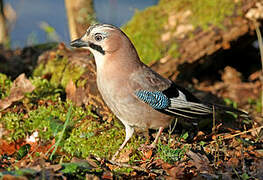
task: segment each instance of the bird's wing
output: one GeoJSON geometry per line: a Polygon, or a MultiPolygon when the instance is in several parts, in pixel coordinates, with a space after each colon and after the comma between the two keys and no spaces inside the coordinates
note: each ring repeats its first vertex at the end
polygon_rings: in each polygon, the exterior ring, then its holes
{"type": "Polygon", "coordinates": [[[200,103],[192,102],[188,101],[185,99],[183,94],[181,94],[182,92],[178,90],[180,95],[176,97],[170,97],[164,93],[166,92],[164,91],[155,91],[137,90],[136,92],[135,90],[135,95],[142,101],[146,103],[152,107],[153,108],[164,113],[177,116],[193,119],[194,118],[199,118],[207,116],[212,114],[213,112],[214,111],[210,107],[200,103]]]}
{"type": "Polygon", "coordinates": [[[147,67],[143,67],[140,71],[138,71],[131,75],[129,84],[134,91],[135,96],[140,100],[149,105],[153,108],[164,113],[177,116],[189,118],[193,119],[194,118],[200,118],[212,114],[213,110],[211,106],[207,106],[201,103],[198,99],[185,89],[176,85],[171,81],[162,77],[147,67]]]}
{"type": "Polygon", "coordinates": [[[142,67],[134,72],[130,75],[128,85],[129,83],[130,88],[132,88],[133,90],[144,89],[142,90],[157,91],[161,91],[167,89],[173,83],[169,80],[164,78],[157,73],[152,70],[148,67],[144,65],[142,65],[142,67]]]}

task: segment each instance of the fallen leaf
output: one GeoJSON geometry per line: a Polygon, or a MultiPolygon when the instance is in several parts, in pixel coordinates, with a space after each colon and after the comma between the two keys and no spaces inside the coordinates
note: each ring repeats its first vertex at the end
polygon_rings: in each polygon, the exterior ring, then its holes
{"type": "Polygon", "coordinates": [[[212,170],[209,164],[209,160],[206,156],[199,153],[196,153],[192,151],[188,151],[187,154],[191,159],[189,162],[190,162],[202,173],[207,173],[212,171],[212,170]]]}
{"type": "Polygon", "coordinates": [[[11,155],[15,153],[19,148],[25,144],[26,143],[22,140],[16,142],[12,142],[10,143],[4,140],[0,139],[0,155],[7,154],[7,155],[11,155]]]}
{"type": "Polygon", "coordinates": [[[113,179],[113,173],[109,171],[105,171],[107,172],[104,172],[101,178],[104,179],[113,179]]]}
{"type": "Polygon", "coordinates": [[[87,99],[85,92],[85,88],[83,87],[79,87],[77,88],[72,80],[70,80],[67,85],[66,88],[67,99],[71,100],[76,106],[81,106],[81,105],[86,103],[87,99]]]}
{"type": "Polygon", "coordinates": [[[97,176],[93,174],[88,174],[87,172],[86,176],[86,180],[99,180],[101,179],[97,176]]]}
{"type": "Polygon", "coordinates": [[[240,164],[239,159],[238,159],[234,157],[233,157],[229,159],[227,163],[229,167],[236,167],[240,164]]]}
{"type": "Polygon", "coordinates": [[[221,77],[222,79],[226,84],[241,83],[241,73],[239,72],[235,69],[229,66],[228,66],[224,68],[224,71],[221,77]]]}
{"type": "Polygon", "coordinates": [[[120,167],[116,166],[118,165],[113,165],[109,163],[106,163],[106,166],[112,171],[120,167]]]}
{"type": "Polygon", "coordinates": [[[152,149],[148,149],[150,150],[143,152],[144,157],[142,157],[146,160],[151,158],[152,156],[152,152],[153,154],[152,149]]]}
{"type": "Polygon", "coordinates": [[[7,174],[5,175],[4,175],[0,178],[3,180],[26,180],[29,179],[24,176],[15,176],[7,174]]]}
{"type": "Polygon", "coordinates": [[[9,107],[12,103],[20,100],[24,98],[25,93],[29,93],[33,91],[35,88],[35,86],[26,78],[25,74],[21,74],[21,75],[17,77],[14,81],[12,86],[10,90],[10,95],[7,97],[1,100],[0,101],[0,110],[3,110],[9,107]]]}
{"type": "Polygon", "coordinates": [[[120,154],[120,155],[117,161],[121,163],[125,163],[129,162],[130,158],[131,157],[129,157],[132,152],[132,149],[125,149],[125,151],[121,153],[120,154]]]}
{"type": "Polygon", "coordinates": [[[257,71],[255,72],[250,75],[248,79],[251,81],[259,80],[261,73],[261,71],[257,71]]]}
{"type": "Polygon", "coordinates": [[[99,167],[96,162],[92,159],[88,157],[86,159],[90,165],[96,168],[98,168],[99,167]]]}
{"type": "Polygon", "coordinates": [[[74,98],[76,93],[76,87],[73,81],[72,80],[71,78],[67,85],[65,89],[67,97],[67,99],[71,100],[72,102],[74,98]]]}
{"type": "Polygon", "coordinates": [[[185,173],[184,174],[185,167],[183,165],[176,163],[176,165],[172,165],[168,163],[164,163],[163,162],[162,167],[166,172],[169,176],[165,178],[168,179],[181,179],[183,178],[185,173]]]}
{"type": "Polygon", "coordinates": [[[99,167],[94,160],[90,158],[86,158],[84,161],[84,159],[80,159],[75,157],[73,157],[71,161],[73,163],[86,163],[93,167],[98,168],[99,167]]]}

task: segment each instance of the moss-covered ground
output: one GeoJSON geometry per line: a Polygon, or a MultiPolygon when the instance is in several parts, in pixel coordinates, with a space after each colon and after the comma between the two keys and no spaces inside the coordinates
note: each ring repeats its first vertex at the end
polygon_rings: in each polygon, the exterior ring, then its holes
{"type": "MultiPolygon", "coordinates": [[[[50,81],[37,77],[30,78],[30,80],[35,87],[35,90],[31,93],[26,94],[23,100],[16,102],[10,107],[0,112],[0,123],[5,130],[3,140],[9,143],[13,143],[30,137],[34,132],[38,132],[38,142],[44,144],[50,144],[53,139],[57,140],[61,135],[67,116],[66,116],[72,103],[64,99],[65,91],[61,86],[57,87],[50,81]]],[[[92,112],[90,106],[84,107],[77,107],[73,105],[72,112],[61,142],[59,145],[59,152],[66,154],[67,158],[65,159],[70,159],[73,157],[85,158],[91,155],[97,156],[97,157],[110,159],[111,157],[117,150],[124,139],[125,135],[125,131],[120,122],[116,120],[109,122],[102,120],[102,118],[92,112]]],[[[12,85],[12,81],[3,74],[0,74],[0,98],[8,97],[8,93],[12,85]]],[[[126,149],[137,149],[142,142],[143,142],[141,138],[133,137],[126,149]]],[[[135,153],[131,159],[136,160],[139,156],[135,153]]]]}
{"type": "MultiPolygon", "coordinates": [[[[209,176],[219,178],[223,175],[219,173],[215,173],[216,169],[231,168],[227,173],[232,177],[239,178],[251,178],[258,177],[259,173],[255,168],[259,165],[256,159],[261,157],[262,143],[261,136],[257,133],[258,125],[254,129],[250,127],[256,124],[252,121],[242,121],[236,128],[242,129],[242,127],[250,129],[243,133],[228,127],[228,131],[235,133],[232,138],[221,126],[226,127],[224,124],[213,125],[213,132],[209,131],[205,134],[201,131],[194,137],[189,130],[180,132],[176,124],[163,134],[161,140],[157,145],[156,150],[138,150],[146,140],[141,136],[133,136],[131,140],[120,154],[119,161],[126,164],[112,164],[108,161],[117,150],[124,139],[125,133],[123,126],[115,117],[110,121],[106,121],[92,110],[91,106],[76,107],[69,101],[65,99],[65,91],[63,87],[44,78],[38,77],[32,77],[28,79],[36,87],[31,93],[27,93],[23,99],[13,103],[10,107],[0,112],[0,124],[2,135],[0,142],[2,146],[0,160],[2,169],[5,169],[4,174],[0,173],[0,177],[6,174],[12,174],[17,176],[38,177],[40,172],[45,177],[51,175],[42,169],[36,168],[33,164],[37,163],[44,167],[51,168],[54,177],[60,173],[69,178],[83,179],[87,174],[91,177],[117,177],[121,178],[136,177],[155,178],[160,174],[163,178],[165,173],[172,177],[178,177],[183,178],[196,176],[206,168],[210,172],[209,176]],[[247,169],[241,170],[240,162],[247,164],[251,170],[247,169]],[[23,169],[25,162],[30,169],[23,169]],[[248,160],[256,163],[248,165],[248,160]],[[189,138],[195,142],[189,144],[189,138]],[[179,132],[179,134],[171,133],[175,131],[179,132]],[[41,164],[40,159],[45,160],[41,164]],[[206,152],[206,155],[200,152],[206,152]],[[59,169],[58,173],[55,169],[59,169]]],[[[9,96],[13,82],[5,75],[0,73],[0,95],[1,99],[9,96]]],[[[249,102],[253,108],[258,109],[260,105],[254,101],[249,102]]],[[[226,101],[233,104],[231,100],[226,101]]]]}
{"type": "Polygon", "coordinates": [[[208,26],[212,25],[216,27],[223,28],[222,23],[226,16],[230,16],[234,14],[235,7],[240,4],[230,0],[179,0],[174,1],[166,0],[160,0],[158,4],[154,6],[150,7],[145,10],[141,11],[137,11],[132,19],[122,28],[132,41],[137,49],[140,56],[143,62],[148,63],[158,60],[162,58],[168,54],[175,58],[180,55],[177,49],[178,46],[174,40],[174,37],[171,37],[169,41],[162,41],[161,36],[168,30],[173,33],[180,24],[193,26],[193,30],[186,34],[193,37],[193,31],[196,27],[206,30],[208,26]],[[191,14],[184,19],[180,17],[171,20],[175,22],[169,22],[169,17],[173,16],[175,13],[188,11],[189,10],[191,14]],[[170,29],[166,27],[169,23],[173,24],[170,29]]]}

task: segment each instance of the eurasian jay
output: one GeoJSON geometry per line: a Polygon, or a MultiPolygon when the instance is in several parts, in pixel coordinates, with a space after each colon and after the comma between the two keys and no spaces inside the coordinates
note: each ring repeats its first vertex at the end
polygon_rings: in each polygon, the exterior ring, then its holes
{"type": "Polygon", "coordinates": [[[193,95],[185,89],[177,85],[170,80],[163,77],[141,62],[136,50],[132,43],[122,30],[112,25],[106,24],[97,24],[89,27],[86,32],[82,37],[71,42],[71,46],[79,48],[85,48],[90,50],[94,56],[96,64],[97,78],[97,85],[103,99],[108,106],[117,117],[124,125],[126,134],[124,141],[113,157],[113,160],[123,148],[132,136],[134,132],[134,127],[149,129],[159,129],[153,144],[155,145],[164,128],[168,126],[175,117],[190,119],[195,119],[206,118],[213,115],[213,110],[217,110],[230,111],[241,114],[246,115],[245,112],[222,106],[203,103],[193,95]]]}

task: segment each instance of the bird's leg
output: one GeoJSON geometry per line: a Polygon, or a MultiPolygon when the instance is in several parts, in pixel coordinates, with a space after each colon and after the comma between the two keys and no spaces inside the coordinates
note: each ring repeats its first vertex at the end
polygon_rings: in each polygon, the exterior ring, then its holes
{"type": "Polygon", "coordinates": [[[122,144],[118,150],[114,155],[112,158],[113,162],[114,161],[119,153],[125,146],[132,136],[134,132],[134,128],[125,123],[123,123],[125,127],[125,133],[126,133],[124,142],[122,144]]]}
{"type": "Polygon", "coordinates": [[[158,132],[153,143],[150,145],[144,145],[140,148],[139,149],[139,150],[144,151],[148,151],[148,150],[156,148],[156,144],[158,143],[158,140],[161,134],[164,129],[164,127],[160,127],[158,132]]]}
{"type": "Polygon", "coordinates": [[[150,145],[150,147],[155,148],[157,143],[158,143],[159,138],[161,134],[164,129],[164,127],[160,127],[158,132],[153,143],[150,145]]]}

